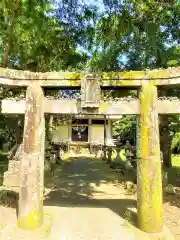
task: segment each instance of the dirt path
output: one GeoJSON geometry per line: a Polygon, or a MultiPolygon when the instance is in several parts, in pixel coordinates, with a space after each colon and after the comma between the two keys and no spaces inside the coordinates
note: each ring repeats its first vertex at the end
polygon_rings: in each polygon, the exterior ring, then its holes
{"type": "Polygon", "coordinates": [[[164,220],[166,224],[171,231],[171,232],[176,240],[180,240],[180,196],[172,195],[166,195],[168,196],[164,197],[164,220]]]}
{"type": "Polygon", "coordinates": [[[78,160],[75,160],[70,163],[64,164],[62,168],[56,169],[54,179],[49,178],[46,183],[47,192],[48,194],[45,200],[44,204],[50,206],[83,206],[88,205],[86,206],[108,207],[118,214],[123,215],[125,210],[128,206],[135,206],[134,196],[127,196],[126,191],[119,182],[121,179],[121,175],[114,172],[110,169],[108,165],[99,161],[86,159],[82,159],[78,160]],[[52,190],[49,194],[48,188],[52,190]]]}
{"type": "Polygon", "coordinates": [[[8,239],[7,237],[12,236],[13,240],[19,239],[30,240],[30,239],[37,240],[43,239],[52,240],[60,239],[75,240],[109,240],[107,239],[116,240],[123,239],[134,240],[149,239],[146,234],[142,233],[132,225],[128,224],[127,220],[133,221],[135,217],[133,211],[136,206],[136,196],[132,195],[127,195],[126,191],[120,183],[122,176],[110,169],[108,165],[101,161],[86,159],[85,158],[72,161],[70,163],[66,163],[56,169],[54,176],[49,176],[45,178],[44,224],[40,229],[30,232],[24,231],[17,229],[16,214],[15,209],[11,208],[5,208],[1,207],[0,212],[0,239],[4,240],[8,239]]]}

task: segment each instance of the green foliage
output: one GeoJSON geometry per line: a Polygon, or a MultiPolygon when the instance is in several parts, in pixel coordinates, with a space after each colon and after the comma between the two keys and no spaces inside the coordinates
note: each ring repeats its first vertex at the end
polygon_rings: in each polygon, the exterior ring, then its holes
{"type": "Polygon", "coordinates": [[[113,123],[113,135],[115,138],[119,136],[122,138],[129,136],[131,136],[132,129],[134,126],[135,120],[136,122],[136,117],[128,115],[129,116],[124,116],[119,120],[113,123]]]}
{"type": "Polygon", "coordinates": [[[171,147],[173,153],[179,153],[180,151],[180,132],[177,132],[174,136],[171,147]]]}
{"type": "Polygon", "coordinates": [[[167,63],[167,65],[171,67],[175,67],[180,65],[180,46],[177,46],[172,52],[172,54],[170,54],[169,59],[170,59],[167,63]]]}
{"type": "Polygon", "coordinates": [[[103,1],[105,11],[100,11],[95,4],[89,4],[85,1],[75,0],[68,1],[62,0],[58,1],[46,0],[19,1],[19,0],[8,1],[2,0],[0,7],[0,48],[4,51],[1,51],[0,58],[1,66],[6,66],[19,69],[26,69],[34,71],[75,70],[106,71],[114,71],[152,68],[172,66],[178,66],[180,53],[177,45],[179,38],[180,8],[175,0],[170,3],[155,1],[153,0],[145,2],[141,0],[136,1],[132,0],[123,1],[103,1]],[[90,60],[87,54],[87,51],[91,56],[90,60]]]}
{"type": "MultiPolygon", "coordinates": [[[[97,6],[100,1],[97,1],[94,5],[86,2],[85,0],[73,0],[69,1],[63,0],[58,1],[48,0],[22,0],[13,0],[11,1],[1,0],[0,5],[0,66],[18,69],[34,71],[58,71],[85,70],[98,72],[101,71],[139,70],[159,68],[171,66],[178,66],[180,62],[179,32],[180,26],[180,7],[175,0],[169,2],[150,0],[151,1],[133,0],[120,1],[114,0],[111,1],[103,0],[102,3],[104,10],[98,10],[97,6]]],[[[124,136],[129,135],[133,125],[134,117],[128,116],[122,118],[114,124],[113,136],[117,137],[119,135],[124,136]]],[[[0,135],[7,140],[11,134],[7,131],[15,124],[16,118],[13,120],[2,120],[0,124],[0,135]]],[[[178,116],[168,117],[169,126],[171,130],[175,132],[179,131],[179,120],[178,116]]],[[[19,95],[18,90],[2,89],[1,87],[0,92],[1,98],[14,97],[19,95]]],[[[122,97],[122,94],[115,90],[111,90],[111,97],[122,97]]],[[[169,92],[171,96],[180,96],[179,88],[169,92]]],[[[125,91],[124,96],[135,94],[130,91],[125,91]]]]}
{"type": "Polygon", "coordinates": [[[173,66],[178,64],[177,59],[180,55],[176,48],[179,38],[180,7],[175,0],[171,1],[171,3],[156,1],[144,1],[140,0],[136,1],[132,0],[123,1],[109,1],[103,0],[104,4],[106,7],[106,12],[102,16],[96,26],[96,30],[95,41],[96,49],[92,54],[92,58],[89,63],[90,67],[95,70],[99,69],[104,71],[115,70],[136,70],[134,69],[140,70],[148,68],[153,68],[166,67],[173,64],[173,66]]]}
{"type": "Polygon", "coordinates": [[[4,0],[0,9],[1,16],[0,21],[1,32],[0,30],[0,48],[5,50],[0,56],[0,60],[1,66],[19,69],[26,69],[34,71],[43,71],[66,70],[69,66],[76,67],[80,61],[81,63],[86,59],[86,55],[80,55],[76,50],[76,43],[75,39],[66,36],[64,28],[61,24],[60,20],[56,18],[52,5],[52,1],[47,0],[45,1],[21,1],[15,0],[10,3],[4,0]]]}

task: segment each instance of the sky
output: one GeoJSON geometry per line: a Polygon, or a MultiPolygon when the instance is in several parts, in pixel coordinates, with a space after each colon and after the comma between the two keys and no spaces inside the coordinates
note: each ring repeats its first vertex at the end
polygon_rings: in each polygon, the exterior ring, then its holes
{"type": "MultiPolygon", "coordinates": [[[[103,0],[82,0],[82,2],[84,2],[88,5],[96,6],[99,10],[101,13],[104,9],[104,7],[103,0]]],[[[57,4],[63,1],[61,0],[55,0],[54,6],[59,5],[57,4]]]]}
{"type": "Polygon", "coordinates": [[[97,6],[95,7],[99,8],[99,11],[103,11],[104,9],[104,7],[103,0],[86,0],[85,2],[90,5],[97,6]]]}
{"type": "MultiPolygon", "coordinates": [[[[101,12],[105,11],[105,9],[104,5],[103,0],[79,0],[79,2],[84,2],[89,5],[97,7],[98,11],[101,12]]],[[[77,48],[77,51],[81,52],[85,52],[86,53],[91,57],[91,55],[84,47],[79,45],[77,48]]],[[[120,61],[125,62],[127,61],[127,57],[126,54],[121,54],[120,58],[119,59],[120,61]]],[[[168,48],[173,45],[177,45],[177,42],[172,43],[171,40],[171,36],[169,36],[169,39],[171,43],[172,44],[166,43],[166,47],[168,48]]],[[[163,26],[162,25],[161,28],[162,31],[166,29],[163,26]]],[[[177,4],[180,3],[180,0],[177,0],[177,4]]],[[[57,2],[61,2],[63,0],[57,0],[57,2]]],[[[121,2],[124,0],[118,0],[121,2]]]]}

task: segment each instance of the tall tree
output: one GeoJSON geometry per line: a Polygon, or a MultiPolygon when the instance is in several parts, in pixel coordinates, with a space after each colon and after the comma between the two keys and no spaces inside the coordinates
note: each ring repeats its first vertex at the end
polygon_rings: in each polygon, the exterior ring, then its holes
{"type": "MultiPolygon", "coordinates": [[[[180,6],[177,1],[164,2],[151,0],[146,2],[141,0],[135,1],[134,0],[120,1],[113,0],[109,1],[104,0],[105,11],[96,26],[96,30],[95,41],[96,47],[88,66],[93,70],[109,71],[132,70],[144,70],[148,68],[152,69],[157,68],[165,68],[169,66],[178,66],[180,56],[178,51],[179,47],[180,11],[180,6]]],[[[164,162],[167,167],[171,165],[170,153],[171,137],[169,133],[169,126],[172,121],[168,116],[160,117],[160,128],[166,129],[169,141],[167,154],[164,154],[164,162]]],[[[168,90],[160,88],[160,95],[168,96],[169,94],[168,90]]],[[[162,141],[162,149],[167,148],[165,141],[162,141]]]]}
{"type": "Polygon", "coordinates": [[[70,66],[76,67],[78,63],[86,60],[86,56],[78,53],[76,49],[76,40],[68,37],[63,26],[62,25],[60,20],[56,18],[55,12],[52,3],[52,1],[48,0],[43,1],[41,0],[22,1],[18,0],[8,1],[3,0],[0,6],[0,12],[1,16],[0,21],[0,46],[3,50],[0,59],[1,66],[19,69],[26,69],[34,71],[49,71],[66,69],[70,66]]]}

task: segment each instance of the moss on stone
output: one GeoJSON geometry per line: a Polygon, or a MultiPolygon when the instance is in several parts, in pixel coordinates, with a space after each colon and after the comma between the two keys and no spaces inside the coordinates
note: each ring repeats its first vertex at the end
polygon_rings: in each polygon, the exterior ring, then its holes
{"type": "Polygon", "coordinates": [[[148,232],[160,232],[162,229],[163,218],[162,217],[162,185],[161,168],[160,153],[158,121],[157,104],[157,88],[151,83],[145,83],[142,87],[142,91],[140,95],[141,110],[140,119],[140,136],[141,134],[140,143],[140,158],[138,164],[138,183],[139,187],[138,192],[138,224],[141,230],[148,232]]]}
{"type": "Polygon", "coordinates": [[[18,219],[18,227],[22,228],[23,229],[34,229],[40,227],[43,223],[43,211],[33,210],[33,211],[26,215],[25,219],[18,219]]]}
{"type": "Polygon", "coordinates": [[[69,152],[64,152],[61,157],[63,161],[68,161],[70,156],[69,157],[69,152]]]}
{"type": "Polygon", "coordinates": [[[122,73],[122,78],[125,79],[141,79],[145,78],[146,75],[145,71],[128,71],[130,72],[126,72],[122,73]]]}
{"type": "Polygon", "coordinates": [[[75,87],[79,85],[80,87],[80,79],[79,81],[75,80],[69,80],[68,82],[70,83],[68,85],[71,87],[75,87]]]}
{"type": "MultiPolygon", "coordinates": [[[[47,72],[43,73],[39,72],[22,71],[18,70],[0,68],[0,77],[11,79],[16,79],[16,82],[12,83],[10,80],[10,85],[19,85],[23,86],[23,84],[27,84],[27,81],[22,82],[22,80],[28,80],[30,79],[41,80],[42,87],[47,84],[49,86],[71,86],[75,87],[76,86],[80,87],[80,80],[85,77],[86,74],[81,72],[47,72]],[[54,80],[51,85],[51,81],[47,83],[48,80],[54,80]],[[60,81],[63,82],[64,83],[60,83],[60,81]]],[[[140,86],[144,79],[153,79],[155,84],[163,84],[158,80],[165,78],[165,79],[170,78],[177,77],[180,73],[180,67],[175,68],[161,69],[154,70],[142,71],[117,72],[105,72],[99,74],[99,80],[102,86],[140,86]]],[[[179,84],[179,80],[177,79],[176,84],[179,84]]],[[[169,84],[168,80],[165,84],[169,84]]],[[[7,86],[9,81],[6,81],[7,86]]],[[[171,84],[175,84],[172,81],[171,84]]],[[[28,83],[30,85],[30,80],[28,83]]],[[[4,84],[4,82],[1,83],[4,84]]]]}
{"type": "Polygon", "coordinates": [[[67,76],[65,78],[69,80],[73,79],[74,80],[79,80],[83,78],[84,74],[79,72],[80,73],[76,72],[67,72],[65,75],[67,76]]]}
{"type": "Polygon", "coordinates": [[[100,104],[99,111],[103,113],[106,113],[107,111],[107,103],[105,102],[101,102],[100,104]]]}
{"type": "Polygon", "coordinates": [[[165,69],[161,70],[158,69],[150,71],[147,72],[147,76],[145,77],[149,77],[151,79],[166,78],[167,78],[169,77],[169,73],[168,69],[165,69]]]}

